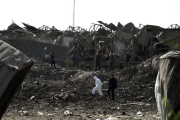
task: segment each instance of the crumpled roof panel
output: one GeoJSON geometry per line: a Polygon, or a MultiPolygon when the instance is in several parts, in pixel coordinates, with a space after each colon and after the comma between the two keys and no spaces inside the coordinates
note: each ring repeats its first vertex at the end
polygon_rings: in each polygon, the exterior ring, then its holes
{"type": "Polygon", "coordinates": [[[34,63],[34,61],[33,61],[26,56],[20,51],[6,43],[1,40],[0,41],[0,63],[4,64],[8,66],[19,70],[22,69],[30,64],[34,63]]]}
{"type": "Polygon", "coordinates": [[[157,28],[157,29],[162,27],[151,25],[147,25],[143,27],[140,32],[138,42],[140,44],[147,46],[149,41],[149,37],[151,37],[153,33],[148,33],[147,34],[146,29],[152,29],[157,28]]]}

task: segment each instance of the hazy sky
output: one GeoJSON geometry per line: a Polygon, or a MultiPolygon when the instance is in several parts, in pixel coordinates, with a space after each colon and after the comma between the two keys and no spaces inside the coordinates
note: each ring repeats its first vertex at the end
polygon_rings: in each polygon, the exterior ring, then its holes
{"type": "MultiPolygon", "coordinates": [[[[124,25],[130,22],[134,23],[137,28],[141,24],[146,25],[148,24],[153,25],[157,25],[166,28],[173,24],[180,24],[180,0],[75,0],[75,26],[80,26],[88,29],[92,24],[90,23],[98,23],[99,20],[108,23],[114,23],[116,26],[118,22],[124,25]]],[[[54,26],[60,30],[64,30],[73,25],[73,0],[0,0],[0,9],[1,13],[0,22],[0,30],[6,29],[12,23],[11,19],[17,24],[22,27],[22,22],[27,23],[36,27],[41,27],[39,26],[46,25],[51,27],[54,26]]]]}

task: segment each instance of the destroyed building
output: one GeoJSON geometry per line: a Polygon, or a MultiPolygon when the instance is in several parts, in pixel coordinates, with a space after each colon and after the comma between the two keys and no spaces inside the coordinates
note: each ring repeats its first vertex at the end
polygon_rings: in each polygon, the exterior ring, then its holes
{"type": "MultiPolygon", "coordinates": [[[[174,51],[180,50],[179,44],[180,36],[179,32],[172,27],[167,29],[158,26],[150,25],[144,25],[143,28],[136,28],[133,23],[129,23],[123,26],[120,21],[116,27],[113,23],[108,24],[102,21],[98,21],[99,24],[93,24],[89,30],[78,27],[73,27],[69,26],[66,30],[60,31],[53,26],[52,28],[44,25],[38,28],[25,23],[22,24],[26,27],[22,28],[13,22],[8,28],[9,29],[0,32],[0,38],[5,42],[22,52],[27,56],[34,59],[36,63],[32,68],[18,94],[12,104],[11,108],[18,106],[16,101],[21,100],[25,107],[27,105],[29,110],[35,109],[35,113],[38,112],[38,115],[43,114],[39,110],[48,109],[52,113],[57,110],[62,114],[69,117],[73,114],[73,118],[78,110],[78,118],[84,115],[79,115],[82,111],[86,111],[89,113],[85,113],[87,118],[96,118],[95,115],[103,114],[103,118],[107,117],[106,114],[113,114],[113,112],[118,113],[119,110],[123,111],[127,114],[131,113],[134,107],[137,111],[140,107],[144,114],[148,108],[153,111],[157,110],[155,102],[154,89],[156,77],[159,69],[159,74],[160,73],[165,71],[159,68],[159,62],[160,60],[160,66],[167,65],[168,61],[177,64],[179,65],[179,53],[174,51]],[[112,50],[116,56],[115,70],[114,72],[117,77],[119,84],[116,98],[118,107],[110,107],[111,104],[106,101],[106,98],[93,98],[89,96],[89,92],[94,84],[90,77],[92,74],[96,75],[102,79],[105,86],[108,82],[107,78],[112,74],[105,68],[109,67],[109,54],[112,50]],[[44,62],[44,55],[53,52],[55,53],[55,58],[58,65],[55,69],[50,68],[48,62],[44,62]],[[93,72],[94,68],[95,55],[101,50],[102,57],[102,71],[93,72]],[[71,62],[70,56],[75,52],[78,56],[78,61],[79,63],[75,70],[71,66],[71,62]],[[131,56],[130,67],[129,69],[124,68],[125,58],[127,54],[131,56]],[[96,113],[95,109],[99,109],[97,113],[96,113]],[[102,103],[98,102],[102,99],[102,103]],[[55,110],[53,109],[59,107],[55,110]]],[[[173,101],[178,99],[173,99],[169,97],[169,92],[160,92],[157,94],[161,94],[167,97],[173,105],[173,108],[176,109],[179,103],[173,101]]],[[[26,107],[21,109],[21,114],[28,115],[25,111],[26,107]]],[[[163,104],[160,108],[162,109],[167,108],[162,101],[158,101],[163,104]]],[[[159,76],[159,81],[163,81],[164,79],[162,75],[159,76]]],[[[167,111],[163,111],[164,116],[167,116],[167,111]]],[[[175,72],[176,74],[179,69],[174,67],[175,72]]],[[[172,79],[177,82],[178,76],[172,79]]],[[[161,84],[161,85],[167,87],[167,84],[161,84]]],[[[165,88],[159,88],[163,90],[168,90],[165,88]]],[[[176,24],[176,29],[180,28],[176,24]]],[[[107,89],[106,85],[103,90],[107,89]]],[[[177,87],[174,83],[173,86],[177,87]]],[[[171,86],[167,89],[170,90],[171,86]]]]}

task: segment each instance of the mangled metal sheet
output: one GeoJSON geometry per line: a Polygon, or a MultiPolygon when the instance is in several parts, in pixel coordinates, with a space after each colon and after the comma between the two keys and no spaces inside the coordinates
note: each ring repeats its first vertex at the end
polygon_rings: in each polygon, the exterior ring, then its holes
{"type": "Polygon", "coordinates": [[[132,38],[133,35],[131,34],[126,33],[119,29],[117,30],[116,30],[114,35],[120,39],[123,37],[123,38],[127,39],[132,38]]]}
{"type": "Polygon", "coordinates": [[[58,40],[55,40],[55,44],[57,44],[68,47],[72,47],[73,46],[74,38],[72,37],[60,36],[56,39],[58,40]]]}
{"type": "Polygon", "coordinates": [[[17,32],[24,33],[28,36],[34,36],[35,38],[36,34],[33,33],[26,30],[21,29],[17,29],[12,32],[17,32]]]}
{"type": "Polygon", "coordinates": [[[123,25],[119,22],[118,21],[117,29],[119,29],[123,28],[123,25]]]}
{"type": "Polygon", "coordinates": [[[8,106],[16,92],[20,86],[26,75],[34,63],[34,61],[33,61],[26,56],[21,52],[15,48],[4,42],[0,40],[0,119],[5,112],[8,106]]]}
{"type": "Polygon", "coordinates": [[[121,28],[122,31],[130,34],[134,34],[139,32],[139,29],[135,27],[135,25],[131,22],[127,24],[121,28]]]}
{"type": "Polygon", "coordinates": [[[138,42],[140,44],[147,46],[149,42],[150,37],[154,34],[152,33],[150,33],[146,32],[146,29],[157,29],[162,27],[151,25],[147,25],[143,27],[140,32],[138,42]]]}
{"type": "Polygon", "coordinates": [[[119,56],[121,58],[125,56],[126,54],[126,47],[124,43],[116,39],[113,39],[113,41],[114,51],[115,55],[119,56]]]}
{"type": "Polygon", "coordinates": [[[13,47],[2,41],[0,41],[0,62],[7,65],[8,66],[14,68],[18,70],[24,68],[27,63],[31,63],[32,61],[20,51],[13,47]]]}
{"type": "Polygon", "coordinates": [[[160,57],[160,61],[158,74],[156,79],[155,90],[155,96],[157,105],[161,118],[161,120],[168,120],[170,119],[168,115],[169,115],[170,111],[172,111],[175,113],[179,111],[180,109],[180,96],[179,98],[180,92],[180,66],[180,51],[171,51],[160,57]],[[167,100],[168,102],[169,105],[167,105],[167,100]]]}
{"type": "Polygon", "coordinates": [[[22,29],[22,28],[15,23],[14,22],[9,26],[8,26],[7,30],[11,30],[22,29]]]}
{"type": "Polygon", "coordinates": [[[32,32],[36,32],[40,29],[35,28],[35,27],[22,22],[22,23],[25,27],[26,29],[32,32]]]}
{"type": "Polygon", "coordinates": [[[114,31],[118,28],[112,23],[108,24],[101,21],[97,21],[102,24],[103,24],[103,25],[111,30],[115,30],[114,31]]]}
{"type": "Polygon", "coordinates": [[[176,32],[166,32],[164,31],[162,32],[157,36],[158,40],[163,42],[164,41],[168,41],[170,42],[166,44],[171,47],[171,48],[176,50],[180,50],[180,40],[179,36],[180,38],[180,33],[176,32]]]}

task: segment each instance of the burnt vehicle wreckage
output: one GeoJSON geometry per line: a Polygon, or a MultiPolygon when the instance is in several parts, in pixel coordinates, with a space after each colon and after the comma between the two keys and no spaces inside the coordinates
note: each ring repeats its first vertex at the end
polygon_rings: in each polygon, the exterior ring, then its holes
{"type": "MultiPolygon", "coordinates": [[[[113,23],[108,24],[98,20],[98,24],[93,23],[88,30],[78,26],[76,27],[69,26],[66,30],[62,31],[59,30],[52,25],[52,28],[44,25],[38,28],[25,23],[21,23],[26,27],[22,28],[13,22],[6,30],[0,31],[0,104],[0,114],[1,118],[18,90],[25,79],[32,66],[34,65],[34,61],[29,58],[34,58],[40,60],[40,69],[46,63],[45,58],[45,54],[48,54],[52,51],[54,51],[57,64],[63,67],[63,71],[68,73],[61,79],[65,80],[70,71],[76,70],[89,71],[93,73],[93,75],[98,73],[95,70],[95,59],[98,52],[100,51],[102,56],[101,61],[101,72],[105,71],[108,74],[114,73],[120,75],[119,79],[122,83],[126,84],[124,79],[130,79],[131,73],[133,74],[131,79],[135,79],[134,75],[139,71],[139,74],[144,71],[149,75],[157,76],[154,83],[155,96],[147,94],[149,96],[153,96],[156,101],[158,109],[160,114],[160,118],[164,120],[168,119],[168,113],[173,109],[175,113],[179,111],[180,98],[178,96],[180,93],[179,79],[180,43],[180,27],[176,24],[170,25],[168,29],[153,25],[140,25],[139,28],[135,27],[133,23],[129,23],[123,26],[120,21],[116,27],[113,23]],[[106,70],[109,66],[109,55],[112,50],[115,57],[114,71],[106,70]],[[124,68],[127,54],[131,58],[129,62],[131,68],[124,68]],[[75,66],[73,66],[73,62],[70,56],[75,53],[78,57],[75,66]],[[172,106],[171,108],[168,107],[166,102],[162,99],[167,99],[172,106]]],[[[136,97],[128,99],[137,100],[141,98],[136,97]]],[[[69,95],[65,93],[63,97],[68,97],[69,95]]],[[[54,98],[60,100],[58,95],[54,98]]],[[[173,117],[173,113],[170,117],[173,117]]]]}

